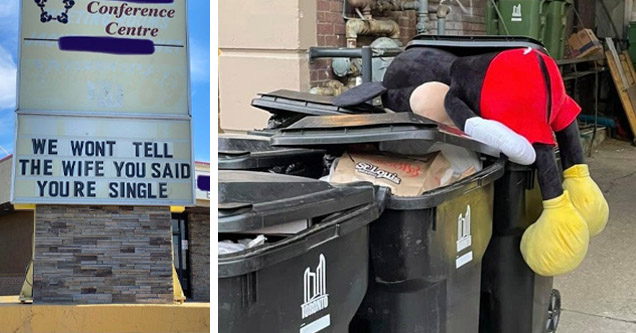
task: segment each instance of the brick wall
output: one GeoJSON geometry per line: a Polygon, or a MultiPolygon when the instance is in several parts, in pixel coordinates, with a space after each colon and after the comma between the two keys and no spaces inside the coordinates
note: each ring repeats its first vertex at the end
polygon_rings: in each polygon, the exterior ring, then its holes
{"type": "Polygon", "coordinates": [[[191,284],[190,282],[192,300],[209,302],[210,288],[210,214],[208,209],[199,209],[188,212],[188,217],[189,247],[191,278],[191,284]]]}
{"type": "Polygon", "coordinates": [[[170,230],[171,215],[167,207],[140,207],[108,206],[104,207],[74,206],[55,206],[37,205],[36,210],[36,241],[34,265],[34,303],[171,303],[173,299],[171,235],[170,230]]]}
{"type": "MultiPolygon", "coordinates": [[[[346,47],[345,26],[345,21],[342,15],[343,0],[317,0],[317,46],[332,47],[346,47]]],[[[446,20],[446,34],[453,35],[471,34],[476,35],[485,34],[486,28],[485,24],[486,0],[459,0],[468,13],[464,13],[456,0],[444,2],[451,7],[451,11],[446,20]]],[[[416,11],[404,11],[385,14],[386,18],[379,15],[373,17],[379,19],[394,19],[400,26],[400,40],[404,46],[415,36],[416,32],[417,15],[416,11]]],[[[311,86],[318,86],[328,80],[337,78],[332,73],[329,59],[318,59],[311,65],[311,86]]],[[[436,12],[439,1],[429,1],[429,24],[430,34],[437,34],[437,25],[436,12]]],[[[358,46],[367,45],[379,36],[358,38],[358,46]]],[[[348,14],[349,17],[356,14],[348,14]]]]}

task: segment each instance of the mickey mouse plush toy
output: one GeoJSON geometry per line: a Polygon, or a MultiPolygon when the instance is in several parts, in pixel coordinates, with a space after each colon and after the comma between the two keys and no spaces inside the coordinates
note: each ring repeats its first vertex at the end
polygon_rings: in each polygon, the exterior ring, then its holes
{"type": "Polygon", "coordinates": [[[522,237],[520,249],[524,259],[530,268],[539,275],[553,276],[570,272],[580,264],[586,255],[590,237],[600,233],[608,222],[609,207],[598,186],[590,177],[588,167],[584,162],[576,118],[581,108],[566,93],[558,67],[552,58],[535,49],[513,49],[500,52],[474,56],[458,57],[441,50],[429,48],[412,48],[397,56],[388,68],[383,81],[363,84],[340,95],[333,101],[336,106],[353,106],[381,95],[384,106],[397,112],[412,112],[438,122],[456,126],[470,136],[498,149],[512,161],[524,165],[535,164],[538,170],[538,179],[543,201],[543,211],[539,219],[526,230],[522,237]],[[555,143],[553,132],[559,145],[564,178],[562,183],[559,176],[553,149],[555,143]]]}

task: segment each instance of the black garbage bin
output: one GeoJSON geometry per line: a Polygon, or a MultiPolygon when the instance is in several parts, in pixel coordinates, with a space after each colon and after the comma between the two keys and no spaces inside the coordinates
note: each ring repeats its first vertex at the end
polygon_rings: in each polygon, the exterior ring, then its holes
{"type": "MultiPolygon", "coordinates": [[[[526,264],[521,255],[519,248],[521,237],[526,228],[538,218],[542,210],[541,196],[537,183],[535,169],[506,162],[504,175],[494,184],[494,197],[493,234],[483,258],[481,286],[481,303],[479,331],[484,333],[509,332],[521,333],[530,332],[553,332],[558,324],[560,310],[560,296],[557,290],[552,289],[553,279],[534,274],[526,264]]],[[[539,42],[531,38],[511,36],[433,36],[419,35],[406,48],[427,47],[440,48],[459,56],[475,55],[514,48],[529,47],[548,53],[539,42]]]]}
{"type": "Polygon", "coordinates": [[[379,216],[379,207],[374,197],[379,193],[369,182],[336,186],[320,181],[301,177],[246,171],[219,171],[219,208],[218,212],[219,240],[235,240],[263,233],[268,240],[265,244],[238,252],[220,255],[218,259],[219,305],[219,331],[224,332],[346,332],[349,324],[364,297],[367,287],[368,253],[368,224],[379,216]],[[299,222],[306,226],[297,231],[285,230],[285,226],[299,222]]]}
{"type": "Polygon", "coordinates": [[[324,150],[314,149],[303,149],[274,147],[270,145],[268,137],[255,135],[235,134],[222,134],[218,136],[218,166],[219,170],[243,170],[260,171],[301,176],[316,178],[320,177],[323,172],[323,164],[324,150]]]}
{"type": "MultiPolygon", "coordinates": [[[[481,260],[491,236],[493,208],[493,182],[503,174],[503,160],[496,160],[479,172],[456,183],[413,197],[388,196],[384,212],[370,227],[370,263],[369,286],[366,296],[350,327],[350,332],[478,332],[481,260]]],[[[410,113],[306,117],[272,137],[272,145],[319,147],[328,150],[344,150],[348,144],[372,144],[380,151],[412,155],[421,155],[437,150],[436,146],[450,144],[493,156],[499,156],[499,152],[467,137],[460,132],[410,113]]]]}
{"type": "Polygon", "coordinates": [[[480,323],[480,332],[510,332],[525,333],[554,332],[558,325],[560,314],[560,293],[552,289],[553,278],[536,275],[527,265],[520,254],[519,247],[523,233],[542,213],[542,199],[537,180],[536,169],[511,163],[507,163],[503,177],[495,182],[495,211],[493,221],[493,235],[483,260],[480,323]]]}

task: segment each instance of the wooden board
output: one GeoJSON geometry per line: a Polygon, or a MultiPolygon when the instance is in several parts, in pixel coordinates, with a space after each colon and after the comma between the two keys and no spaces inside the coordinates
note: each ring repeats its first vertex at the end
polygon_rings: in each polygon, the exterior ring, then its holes
{"type": "MultiPolygon", "coordinates": [[[[634,106],[636,102],[636,98],[630,98],[630,94],[627,92],[630,86],[624,87],[623,81],[629,85],[626,70],[616,53],[612,53],[611,48],[610,51],[606,51],[606,56],[612,77],[620,97],[622,105],[626,114],[633,134],[636,138],[636,109],[634,106]],[[615,57],[619,59],[619,62],[615,61],[615,57]]],[[[626,69],[630,71],[630,76],[634,77],[630,69],[626,69]]]]}
{"type": "Polygon", "coordinates": [[[636,80],[636,71],[634,65],[630,56],[628,52],[627,51],[623,51],[622,53],[624,56],[626,60],[628,72],[630,72],[633,78],[634,77],[636,80]]]}
{"type": "Polygon", "coordinates": [[[619,56],[621,63],[622,66],[624,70],[625,75],[627,79],[629,87],[633,86],[635,82],[634,78],[633,73],[629,68],[628,61],[625,56],[624,54],[620,54],[619,56]]]}

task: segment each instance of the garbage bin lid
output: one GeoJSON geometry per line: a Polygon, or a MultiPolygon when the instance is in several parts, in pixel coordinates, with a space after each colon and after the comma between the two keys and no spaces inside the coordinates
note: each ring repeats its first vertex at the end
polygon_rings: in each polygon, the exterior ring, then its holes
{"type": "Polygon", "coordinates": [[[325,152],[323,150],[274,147],[270,145],[268,136],[264,136],[235,134],[220,134],[218,137],[218,167],[222,170],[243,170],[268,168],[281,165],[293,163],[308,158],[321,159],[325,152]]]}
{"type": "Polygon", "coordinates": [[[325,116],[319,117],[314,116],[305,118],[280,131],[271,137],[271,145],[276,146],[321,146],[351,144],[378,143],[380,151],[390,151],[406,155],[411,154],[416,155],[424,153],[421,147],[429,147],[436,143],[445,143],[462,147],[484,154],[499,157],[500,151],[496,149],[469,137],[458,129],[441,124],[409,112],[398,113],[355,115],[325,116]]]}
{"type": "Polygon", "coordinates": [[[249,171],[232,171],[220,170],[218,174],[218,224],[219,232],[237,232],[260,229],[285,223],[327,215],[374,202],[374,187],[369,183],[355,183],[340,185],[332,185],[326,182],[302,177],[249,171]]]}
{"type": "Polygon", "coordinates": [[[540,51],[547,54],[547,51],[541,42],[533,38],[522,36],[474,36],[466,35],[462,36],[448,35],[417,35],[407,44],[406,49],[417,47],[431,47],[444,50],[458,56],[469,56],[501,51],[518,48],[525,48],[529,47],[540,51]]]}
{"type": "Polygon", "coordinates": [[[367,104],[351,107],[339,107],[332,104],[333,97],[288,90],[277,90],[272,92],[260,94],[260,97],[253,99],[251,105],[255,107],[263,109],[271,113],[287,112],[318,116],[325,115],[372,113],[385,113],[383,109],[367,104]]]}

